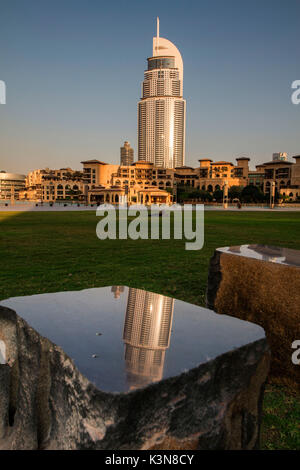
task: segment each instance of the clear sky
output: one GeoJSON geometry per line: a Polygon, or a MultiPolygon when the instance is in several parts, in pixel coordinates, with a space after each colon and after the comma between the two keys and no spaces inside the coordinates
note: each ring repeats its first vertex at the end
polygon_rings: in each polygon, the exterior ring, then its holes
{"type": "Polygon", "coordinates": [[[0,79],[7,83],[7,105],[0,105],[0,170],[25,173],[34,168],[70,166],[75,169],[81,169],[80,161],[95,158],[112,163],[119,163],[119,149],[124,140],[130,140],[137,158],[137,103],[140,97],[146,58],[152,54],[152,40],[156,27],[156,16],[160,16],[160,35],[174,42],[182,53],[184,64],[184,96],[187,100],[186,165],[196,166],[199,158],[207,157],[232,161],[239,155],[250,156],[252,169],[258,163],[270,160],[273,152],[286,151],[290,156],[300,153],[300,105],[296,106],[291,103],[291,82],[300,79],[300,0],[153,0],[149,1],[137,0],[0,0],[0,79]]]}

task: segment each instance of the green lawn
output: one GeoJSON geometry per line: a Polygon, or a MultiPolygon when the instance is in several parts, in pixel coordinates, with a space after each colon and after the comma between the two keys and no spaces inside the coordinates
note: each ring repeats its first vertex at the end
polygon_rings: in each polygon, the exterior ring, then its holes
{"type": "MultiPolygon", "coordinates": [[[[14,213],[0,212],[0,238],[1,260],[0,283],[0,300],[12,296],[67,290],[72,290],[109,285],[125,285],[143,288],[201,305],[204,305],[209,260],[216,247],[249,243],[261,243],[300,249],[300,212],[205,212],[205,247],[199,251],[186,251],[182,240],[110,240],[100,241],[96,236],[96,226],[98,219],[93,211],[87,212],[38,212],[14,213]]],[[[299,416],[298,397],[289,394],[288,390],[274,389],[270,385],[265,401],[265,411],[262,447],[267,448],[299,448],[299,416]],[[277,412],[278,404],[282,396],[292,405],[286,408],[287,418],[280,416],[280,437],[274,432],[278,422],[273,419],[277,412]]],[[[285,407],[281,406],[281,414],[285,413],[285,407]]]]}

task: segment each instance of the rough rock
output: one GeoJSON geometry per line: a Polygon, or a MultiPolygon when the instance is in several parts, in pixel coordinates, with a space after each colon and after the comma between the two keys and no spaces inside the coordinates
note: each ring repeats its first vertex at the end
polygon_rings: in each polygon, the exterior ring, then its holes
{"type": "MultiPolygon", "coordinates": [[[[300,267],[272,262],[234,254],[217,249],[210,261],[206,302],[208,307],[218,313],[229,315],[260,325],[264,328],[272,356],[270,376],[274,382],[284,384],[300,392],[300,366],[293,364],[291,358],[293,351],[291,347],[293,341],[300,339],[300,267]]],[[[241,247],[234,247],[236,250],[241,247]]]]}
{"type": "Polygon", "coordinates": [[[266,340],[262,339],[231,351],[182,374],[127,393],[105,393],[98,389],[83,376],[62,349],[41,336],[12,310],[0,306],[0,335],[7,348],[7,364],[0,365],[0,449],[111,449],[116,450],[149,449],[251,449],[258,448],[262,401],[264,386],[268,372],[270,356],[266,340]]]}

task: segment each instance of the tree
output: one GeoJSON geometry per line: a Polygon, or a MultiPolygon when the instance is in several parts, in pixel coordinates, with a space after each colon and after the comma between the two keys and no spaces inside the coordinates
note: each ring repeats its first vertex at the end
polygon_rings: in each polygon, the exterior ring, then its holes
{"type": "Polygon", "coordinates": [[[253,185],[248,185],[243,188],[241,194],[241,198],[242,202],[247,203],[257,203],[265,201],[265,197],[261,190],[257,187],[253,185]]]}
{"type": "Polygon", "coordinates": [[[216,189],[213,193],[213,199],[214,199],[218,202],[222,202],[223,200],[223,190],[219,189],[216,189]]]}
{"type": "Polygon", "coordinates": [[[230,200],[237,199],[241,200],[242,189],[243,191],[243,186],[240,186],[234,185],[230,187],[228,191],[228,196],[230,200]]]}

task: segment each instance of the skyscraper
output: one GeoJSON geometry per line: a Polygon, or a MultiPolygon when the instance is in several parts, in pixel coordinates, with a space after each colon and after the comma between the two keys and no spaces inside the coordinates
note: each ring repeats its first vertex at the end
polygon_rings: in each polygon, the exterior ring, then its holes
{"type": "Polygon", "coordinates": [[[123,166],[127,166],[131,165],[134,161],[134,151],[129,142],[127,141],[125,141],[123,147],[120,148],[120,165],[123,166]]]}
{"type": "Polygon", "coordinates": [[[138,159],[152,162],[157,166],[168,168],[173,168],[183,166],[185,157],[185,117],[186,103],[183,97],[183,63],[181,55],[176,46],[167,39],[159,37],[159,20],[157,17],[157,35],[153,39],[153,56],[147,59],[149,68],[144,72],[144,79],[142,87],[142,97],[138,105],[138,159]]]}

